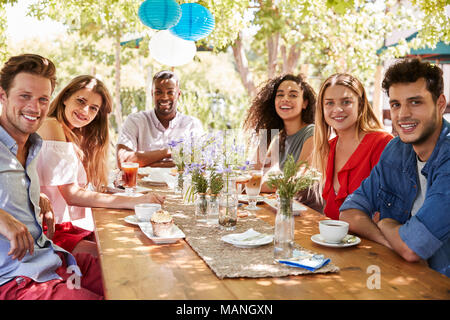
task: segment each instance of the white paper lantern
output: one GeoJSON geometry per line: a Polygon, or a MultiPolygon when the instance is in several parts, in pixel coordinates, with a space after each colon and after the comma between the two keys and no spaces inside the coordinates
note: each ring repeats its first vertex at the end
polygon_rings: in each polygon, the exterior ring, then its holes
{"type": "Polygon", "coordinates": [[[190,41],[184,40],[174,35],[169,30],[160,30],[151,39],[149,43],[150,54],[155,60],[162,64],[175,67],[191,62],[197,51],[196,46],[194,41],[190,41]]]}

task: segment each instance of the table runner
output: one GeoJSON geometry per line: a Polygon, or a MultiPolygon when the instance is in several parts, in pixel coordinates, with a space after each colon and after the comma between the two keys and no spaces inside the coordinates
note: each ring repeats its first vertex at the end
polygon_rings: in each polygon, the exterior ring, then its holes
{"type": "MultiPolygon", "coordinates": [[[[268,277],[277,277],[306,274],[338,272],[339,268],[331,262],[325,266],[315,271],[310,271],[306,269],[286,266],[273,261],[273,243],[255,248],[239,248],[222,241],[221,237],[227,234],[234,233],[241,233],[251,228],[259,232],[273,234],[274,230],[273,226],[257,217],[253,216],[242,218],[238,218],[236,229],[232,231],[221,230],[218,225],[210,225],[195,221],[195,209],[194,205],[186,205],[182,204],[181,196],[175,195],[167,190],[161,190],[166,196],[166,200],[164,206],[173,216],[175,224],[184,232],[186,236],[185,240],[220,279],[227,278],[247,277],[251,278],[268,277]]],[[[302,248],[299,244],[295,243],[294,248],[312,253],[312,251],[302,248]]]]}

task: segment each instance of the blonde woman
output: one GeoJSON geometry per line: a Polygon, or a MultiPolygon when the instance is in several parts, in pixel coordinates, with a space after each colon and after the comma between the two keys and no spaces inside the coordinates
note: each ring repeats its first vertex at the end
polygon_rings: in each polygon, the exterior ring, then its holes
{"type": "Polygon", "coordinates": [[[51,199],[54,209],[56,226],[53,241],[70,252],[77,252],[82,251],[96,254],[96,248],[91,231],[85,230],[72,225],[70,221],[85,218],[85,207],[103,207],[132,209],[136,203],[149,202],[163,203],[164,198],[154,194],[149,194],[138,197],[127,197],[103,193],[103,189],[107,184],[108,169],[107,162],[109,139],[108,116],[112,108],[111,96],[103,83],[94,77],[87,75],[82,75],[73,79],[58,95],[51,103],[48,117],[38,131],[44,141],[38,164],[41,187],[41,192],[45,193],[51,199]]]}
{"type": "Polygon", "coordinates": [[[389,133],[385,132],[381,123],[376,116],[367,98],[364,88],[359,80],[351,75],[338,73],[331,76],[323,83],[319,92],[315,117],[313,164],[322,174],[321,183],[322,195],[325,203],[324,214],[333,219],[339,219],[339,209],[346,197],[355,191],[377,163],[382,152],[389,141],[393,138],[389,133]],[[332,138],[333,133],[336,137],[332,138]]]}

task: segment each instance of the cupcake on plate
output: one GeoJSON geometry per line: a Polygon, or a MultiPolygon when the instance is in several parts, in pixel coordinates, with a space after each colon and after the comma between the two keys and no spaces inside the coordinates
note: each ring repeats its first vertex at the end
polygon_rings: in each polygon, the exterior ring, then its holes
{"type": "Polygon", "coordinates": [[[154,235],[158,237],[166,237],[172,235],[173,219],[169,212],[164,210],[160,209],[153,214],[150,220],[150,221],[152,225],[154,235]]]}

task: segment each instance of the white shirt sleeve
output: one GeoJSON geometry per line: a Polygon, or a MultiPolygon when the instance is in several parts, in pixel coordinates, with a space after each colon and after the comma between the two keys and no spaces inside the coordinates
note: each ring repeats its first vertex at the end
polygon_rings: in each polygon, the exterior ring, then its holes
{"type": "Polygon", "coordinates": [[[122,126],[120,134],[116,145],[121,144],[129,148],[134,151],[137,151],[139,131],[138,120],[134,114],[130,114],[122,126]]]}
{"type": "Polygon", "coordinates": [[[37,168],[41,186],[56,186],[74,183],[78,181],[79,161],[72,143],[60,141],[44,141],[38,157],[37,168]]]}

